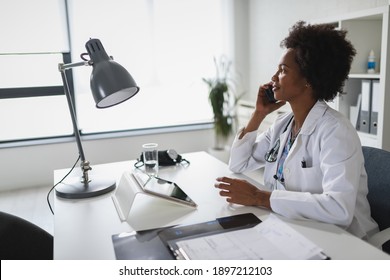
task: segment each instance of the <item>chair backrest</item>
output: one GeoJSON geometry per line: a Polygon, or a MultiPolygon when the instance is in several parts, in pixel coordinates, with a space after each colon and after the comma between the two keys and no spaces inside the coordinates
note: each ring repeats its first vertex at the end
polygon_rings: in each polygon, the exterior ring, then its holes
{"type": "Polygon", "coordinates": [[[371,211],[371,215],[378,224],[380,230],[390,227],[390,156],[390,152],[380,149],[371,147],[363,146],[363,153],[365,161],[365,166],[368,178],[368,186],[369,192],[367,197],[370,204],[371,211]]]}
{"type": "Polygon", "coordinates": [[[28,221],[16,216],[4,212],[0,212],[0,259],[5,260],[31,260],[35,259],[42,260],[46,260],[53,259],[53,236],[38,226],[28,221]]]}

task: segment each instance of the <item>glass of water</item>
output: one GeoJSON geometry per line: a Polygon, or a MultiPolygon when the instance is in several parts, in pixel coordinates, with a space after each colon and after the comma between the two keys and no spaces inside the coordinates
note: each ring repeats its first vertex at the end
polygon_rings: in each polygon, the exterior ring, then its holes
{"type": "Polygon", "coordinates": [[[143,155],[145,170],[146,173],[151,176],[157,176],[158,174],[158,167],[159,169],[158,162],[158,144],[156,143],[148,143],[142,145],[143,151],[143,155]]]}

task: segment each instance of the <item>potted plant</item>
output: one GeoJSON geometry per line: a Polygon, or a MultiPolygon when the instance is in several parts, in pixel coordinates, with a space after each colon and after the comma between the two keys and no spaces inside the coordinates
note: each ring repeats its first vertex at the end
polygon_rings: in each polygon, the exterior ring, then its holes
{"type": "Polygon", "coordinates": [[[216,141],[214,149],[219,150],[225,149],[226,144],[229,137],[233,131],[235,116],[235,108],[238,101],[242,94],[237,97],[235,93],[235,89],[236,87],[234,81],[231,77],[231,62],[223,55],[218,61],[214,56],[214,62],[216,69],[216,77],[207,79],[203,77],[203,81],[209,86],[209,101],[212,107],[214,118],[213,117],[216,141]]]}

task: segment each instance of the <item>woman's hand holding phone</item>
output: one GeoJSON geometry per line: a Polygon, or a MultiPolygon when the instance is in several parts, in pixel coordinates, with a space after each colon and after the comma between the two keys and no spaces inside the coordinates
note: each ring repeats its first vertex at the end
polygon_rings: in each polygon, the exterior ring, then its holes
{"type": "Polygon", "coordinates": [[[266,115],[278,109],[286,103],[285,101],[278,100],[276,99],[273,91],[273,87],[272,83],[268,83],[261,86],[260,86],[257,99],[256,105],[256,109],[257,111],[265,113],[266,115]]]}

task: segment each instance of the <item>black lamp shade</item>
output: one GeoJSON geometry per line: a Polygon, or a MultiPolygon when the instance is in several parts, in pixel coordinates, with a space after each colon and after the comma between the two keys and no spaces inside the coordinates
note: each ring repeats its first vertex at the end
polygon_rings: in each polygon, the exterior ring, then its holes
{"type": "Polygon", "coordinates": [[[132,97],[139,91],[139,88],[132,77],[125,68],[111,59],[105,51],[99,39],[90,39],[86,44],[86,48],[93,64],[92,65],[93,69],[91,74],[90,83],[91,89],[97,108],[105,108],[113,106],[123,102],[132,97]]]}

